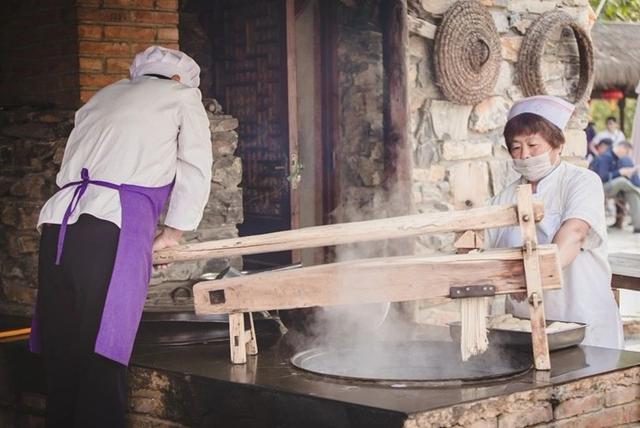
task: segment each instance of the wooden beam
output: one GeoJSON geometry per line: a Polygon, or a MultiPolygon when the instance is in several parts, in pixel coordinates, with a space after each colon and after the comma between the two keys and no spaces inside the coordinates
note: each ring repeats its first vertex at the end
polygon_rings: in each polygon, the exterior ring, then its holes
{"type": "Polygon", "coordinates": [[[397,215],[410,213],[413,207],[412,200],[412,148],[409,139],[408,79],[407,58],[408,45],[407,0],[382,0],[381,7],[381,12],[383,36],[383,64],[385,88],[383,106],[384,138],[384,166],[385,186],[399,203],[394,204],[397,210],[397,215]]]}
{"type": "MultiPolygon", "coordinates": [[[[522,251],[528,304],[531,324],[534,365],[537,370],[550,370],[550,360],[543,300],[543,283],[542,260],[541,252],[538,247],[532,202],[533,204],[531,185],[520,185],[517,189],[517,197],[518,215],[523,245],[522,251]]],[[[556,260],[558,270],[561,271],[558,260],[556,260]]],[[[562,274],[559,279],[562,281],[562,274]]]]}
{"type": "MultiPolygon", "coordinates": [[[[495,285],[498,293],[512,293],[525,290],[524,279],[523,254],[521,250],[511,248],[457,255],[434,257],[415,256],[369,259],[322,265],[286,271],[264,273],[199,283],[194,286],[193,291],[196,313],[231,313],[337,305],[408,301],[448,296],[450,287],[472,285],[495,285]]],[[[546,245],[539,248],[542,287],[546,289],[561,287],[562,275],[558,262],[556,245],[546,245]]]]}
{"type": "MultiPolygon", "coordinates": [[[[183,245],[161,250],[154,253],[154,264],[164,264],[180,261],[228,257],[260,253],[329,246],[358,242],[364,242],[417,236],[430,233],[463,232],[470,229],[475,230],[518,224],[516,204],[476,208],[464,211],[429,213],[357,222],[318,226],[286,231],[183,245]]],[[[543,215],[543,205],[537,201],[534,205],[535,220],[539,221],[543,215]]]]}
{"type": "MultiPolygon", "coordinates": [[[[289,156],[289,170],[291,179],[289,183],[290,207],[290,229],[297,229],[300,225],[300,197],[298,187],[298,178],[291,174],[299,168],[298,120],[297,101],[297,88],[295,42],[296,37],[295,16],[295,0],[285,0],[286,56],[287,102],[287,111],[288,119],[287,124],[289,156]]],[[[301,256],[298,251],[292,251],[291,258],[293,263],[299,262],[301,256]]]]}
{"type": "Polygon", "coordinates": [[[608,256],[612,272],[612,288],[621,289],[627,289],[640,291],[640,254],[624,253],[615,253],[608,256]]]}
{"type": "Polygon", "coordinates": [[[437,29],[437,26],[429,22],[411,15],[407,15],[408,22],[409,32],[424,38],[432,40],[435,38],[435,34],[437,29]]]}

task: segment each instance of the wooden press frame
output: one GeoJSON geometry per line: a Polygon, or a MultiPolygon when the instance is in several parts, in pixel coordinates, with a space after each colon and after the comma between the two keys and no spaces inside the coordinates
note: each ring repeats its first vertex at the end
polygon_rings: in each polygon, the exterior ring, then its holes
{"type": "Polygon", "coordinates": [[[451,298],[481,296],[487,290],[495,294],[509,294],[526,292],[530,312],[534,363],[537,370],[550,370],[550,364],[542,290],[561,288],[562,274],[556,245],[538,245],[534,223],[543,217],[543,204],[533,201],[530,185],[520,185],[517,190],[517,204],[494,206],[442,213],[430,213],[359,222],[319,226],[289,231],[186,245],[162,250],[154,254],[154,263],[161,263],[202,258],[225,257],[264,252],[289,250],[417,236],[429,233],[480,231],[485,229],[509,226],[520,226],[523,248],[498,249],[432,257],[410,256],[359,260],[306,267],[300,269],[270,272],[198,283],[193,288],[196,314],[229,313],[230,351],[231,363],[244,364],[248,356],[257,354],[258,350],[251,312],[359,303],[394,302],[447,297],[451,298]],[[245,326],[244,313],[248,313],[249,327],[245,326]]]}

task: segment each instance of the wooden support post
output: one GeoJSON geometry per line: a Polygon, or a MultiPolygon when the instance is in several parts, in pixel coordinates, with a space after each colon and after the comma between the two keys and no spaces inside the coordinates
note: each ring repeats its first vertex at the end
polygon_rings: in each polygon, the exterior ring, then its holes
{"type": "Polygon", "coordinates": [[[520,185],[517,190],[518,221],[520,226],[523,244],[523,258],[525,278],[532,333],[532,341],[535,369],[540,370],[550,370],[550,360],[546,329],[546,324],[543,301],[543,290],[540,263],[533,209],[533,199],[530,185],[520,185]]]}
{"type": "Polygon", "coordinates": [[[249,322],[250,326],[249,330],[246,330],[247,346],[247,351],[248,355],[258,355],[258,349],[255,331],[253,316],[251,312],[249,314],[249,322]]]}
{"type": "Polygon", "coordinates": [[[412,148],[409,140],[408,75],[407,62],[408,40],[408,16],[406,0],[383,0],[381,4],[381,14],[383,33],[383,67],[385,78],[383,110],[384,134],[384,161],[385,183],[387,190],[398,196],[402,204],[398,204],[396,214],[404,214],[409,213],[412,207],[411,201],[412,197],[411,184],[412,176],[412,148]]]}
{"type": "Polygon", "coordinates": [[[229,326],[230,348],[231,362],[235,364],[244,364],[247,360],[246,343],[244,323],[244,313],[229,313],[229,326]]]}

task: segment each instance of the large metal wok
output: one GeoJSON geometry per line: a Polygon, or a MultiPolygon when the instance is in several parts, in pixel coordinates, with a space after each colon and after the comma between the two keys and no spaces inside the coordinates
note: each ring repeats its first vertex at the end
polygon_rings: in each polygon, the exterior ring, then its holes
{"type": "Polygon", "coordinates": [[[292,364],[300,369],[320,375],[355,380],[394,383],[404,382],[413,383],[459,384],[465,382],[474,382],[491,381],[513,377],[526,372],[533,366],[531,351],[515,348],[492,347],[485,353],[463,362],[460,356],[459,344],[454,342],[436,341],[403,341],[367,343],[363,342],[354,346],[343,346],[332,348],[314,348],[296,354],[291,360],[292,364]]]}

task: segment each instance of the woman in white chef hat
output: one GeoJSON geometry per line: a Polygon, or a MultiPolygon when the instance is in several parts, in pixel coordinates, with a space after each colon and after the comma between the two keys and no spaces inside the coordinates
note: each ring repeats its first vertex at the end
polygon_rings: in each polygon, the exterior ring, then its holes
{"type": "Polygon", "coordinates": [[[47,427],[125,427],[126,391],[126,371],[142,312],[152,267],[152,250],[177,244],[182,232],[197,229],[209,196],[212,160],[209,122],[198,91],[200,69],[193,59],[180,51],[153,46],[136,55],[130,69],[131,78],[115,82],[96,93],[75,115],[75,126],[69,137],[57,181],[59,189],[42,208],[38,224],[42,231],[39,261],[39,291],[33,319],[30,346],[33,351],[42,353],[45,361],[47,392],[47,427]],[[169,205],[162,232],[156,237],[156,222],[167,200],[169,205]]]}
{"type": "MultiPolygon", "coordinates": [[[[595,173],[587,169],[570,164],[562,160],[560,155],[565,142],[563,131],[574,110],[574,106],[560,98],[549,96],[535,96],[516,101],[508,114],[508,120],[504,130],[506,144],[513,161],[513,167],[522,177],[508,186],[492,199],[491,204],[499,205],[516,203],[516,190],[518,185],[528,183],[532,185],[535,199],[544,201],[544,218],[537,226],[537,237],[540,244],[555,243],[559,248],[559,255],[564,277],[563,289],[545,292],[544,298],[546,317],[552,320],[584,322],[588,324],[584,344],[612,348],[620,348],[624,345],[621,321],[611,288],[611,273],[607,258],[607,237],[602,183],[595,173]]],[[[485,243],[490,248],[523,246],[518,226],[488,230],[485,243]]],[[[529,312],[526,302],[509,299],[506,308],[516,316],[528,318],[529,312]]]]}

